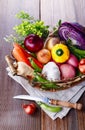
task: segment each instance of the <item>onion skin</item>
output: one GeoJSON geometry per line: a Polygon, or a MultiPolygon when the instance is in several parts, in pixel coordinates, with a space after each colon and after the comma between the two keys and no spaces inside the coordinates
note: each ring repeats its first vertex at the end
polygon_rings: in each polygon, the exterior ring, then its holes
{"type": "Polygon", "coordinates": [[[51,60],[51,52],[47,49],[44,48],[42,49],[38,52],[37,52],[36,56],[37,54],[37,58],[40,63],[45,64],[51,60]]]}
{"type": "Polygon", "coordinates": [[[51,62],[47,62],[49,63],[45,64],[42,70],[42,76],[43,74],[46,78],[46,79],[50,81],[54,81],[55,83],[56,80],[60,80],[60,71],[58,65],[55,64],[57,63],[51,62]],[[50,71],[49,72],[49,70],[50,70],[50,71]]]}
{"type": "Polygon", "coordinates": [[[31,34],[27,36],[24,41],[24,45],[27,50],[31,52],[37,52],[43,48],[44,44],[43,39],[42,41],[42,37],[41,39],[38,35],[32,34],[31,34]]]}
{"type": "Polygon", "coordinates": [[[59,43],[60,43],[60,38],[56,37],[58,38],[53,37],[49,39],[46,44],[46,48],[49,50],[51,50],[53,46],[59,43]]]}

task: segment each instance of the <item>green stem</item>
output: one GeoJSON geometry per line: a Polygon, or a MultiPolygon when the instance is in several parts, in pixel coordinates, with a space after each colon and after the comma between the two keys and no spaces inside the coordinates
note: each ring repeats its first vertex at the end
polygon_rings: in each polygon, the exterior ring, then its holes
{"type": "Polygon", "coordinates": [[[31,57],[29,59],[32,66],[35,70],[35,71],[40,72],[43,70],[40,68],[39,67],[33,60],[31,57]]]}
{"type": "Polygon", "coordinates": [[[39,83],[42,87],[42,89],[47,89],[45,90],[52,89],[56,89],[60,87],[56,85],[56,83],[48,81],[48,80],[44,78],[40,75],[37,73],[33,74],[35,75],[34,81],[35,83],[39,83]]]}
{"type": "Polygon", "coordinates": [[[77,48],[69,43],[67,45],[72,53],[78,57],[79,59],[84,58],[85,58],[85,50],[80,50],[82,49],[77,48]]]}

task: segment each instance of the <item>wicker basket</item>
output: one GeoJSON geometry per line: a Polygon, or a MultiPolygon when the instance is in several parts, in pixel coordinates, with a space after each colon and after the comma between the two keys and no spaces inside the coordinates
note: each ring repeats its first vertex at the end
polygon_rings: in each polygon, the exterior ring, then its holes
{"type": "MultiPolygon", "coordinates": [[[[36,82],[29,78],[29,79],[26,80],[30,80],[29,81],[31,85],[32,86],[38,89],[41,89],[43,92],[43,90],[46,91],[54,92],[57,91],[67,89],[71,87],[73,87],[77,84],[83,81],[84,79],[85,81],[85,75],[81,75],[77,76],[73,78],[66,80],[61,80],[54,82],[48,82],[51,83],[55,83],[56,84],[56,88],[46,89],[42,89],[42,85],[43,83],[41,82],[36,82]]],[[[17,71],[13,64],[14,60],[9,56],[6,56],[5,58],[9,67],[11,72],[13,75],[17,75],[17,71]]],[[[47,82],[45,83],[44,81],[44,85],[45,84],[47,84],[47,82]]]]}
{"type": "MultiPolygon", "coordinates": [[[[32,82],[31,86],[32,84],[32,86],[42,90],[43,92],[43,90],[48,91],[54,92],[57,91],[67,89],[73,87],[79,83],[85,80],[85,75],[79,75],[81,76],[77,76],[73,78],[66,80],[60,80],[55,82],[51,82],[51,83],[55,83],[56,84],[56,88],[47,89],[43,89],[42,86],[42,82],[32,82]]],[[[44,84],[46,84],[45,81],[44,84]]]]}

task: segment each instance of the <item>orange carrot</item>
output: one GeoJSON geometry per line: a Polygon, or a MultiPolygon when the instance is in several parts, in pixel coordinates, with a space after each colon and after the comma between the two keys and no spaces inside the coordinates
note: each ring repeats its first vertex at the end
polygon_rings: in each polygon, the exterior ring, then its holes
{"type": "Polygon", "coordinates": [[[27,52],[24,48],[20,47],[22,46],[17,43],[15,43],[13,44],[14,48],[22,50],[22,51],[28,59],[28,57],[31,57],[31,54],[27,52]]]}
{"type": "Polygon", "coordinates": [[[24,62],[30,66],[31,66],[30,62],[27,58],[31,56],[31,55],[24,50],[19,44],[15,43],[14,46],[12,53],[12,54],[17,61],[21,61],[24,62]]]}
{"type": "Polygon", "coordinates": [[[22,48],[18,43],[14,43],[13,45],[14,47],[12,53],[12,54],[17,61],[21,61],[24,62],[30,66],[31,66],[31,64],[29,58],[29,57],[33,58],[33,60],[35,63],[36,64],[42,69],[43,67],[43,65],[29,53],[25,51],[26,50],[22,48]]]}

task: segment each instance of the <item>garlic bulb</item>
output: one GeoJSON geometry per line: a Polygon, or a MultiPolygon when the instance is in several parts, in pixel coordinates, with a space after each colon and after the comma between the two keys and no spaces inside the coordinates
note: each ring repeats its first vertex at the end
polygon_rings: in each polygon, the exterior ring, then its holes
{"type": "Polygon", "coordinates": [[[60,71],[58,66],[53,62],[49,62],[45,65],[44,66],[42,70],[43,77],[44,75],[46,79],[50,81],[53,81],[60,80],[60,71]]]}

